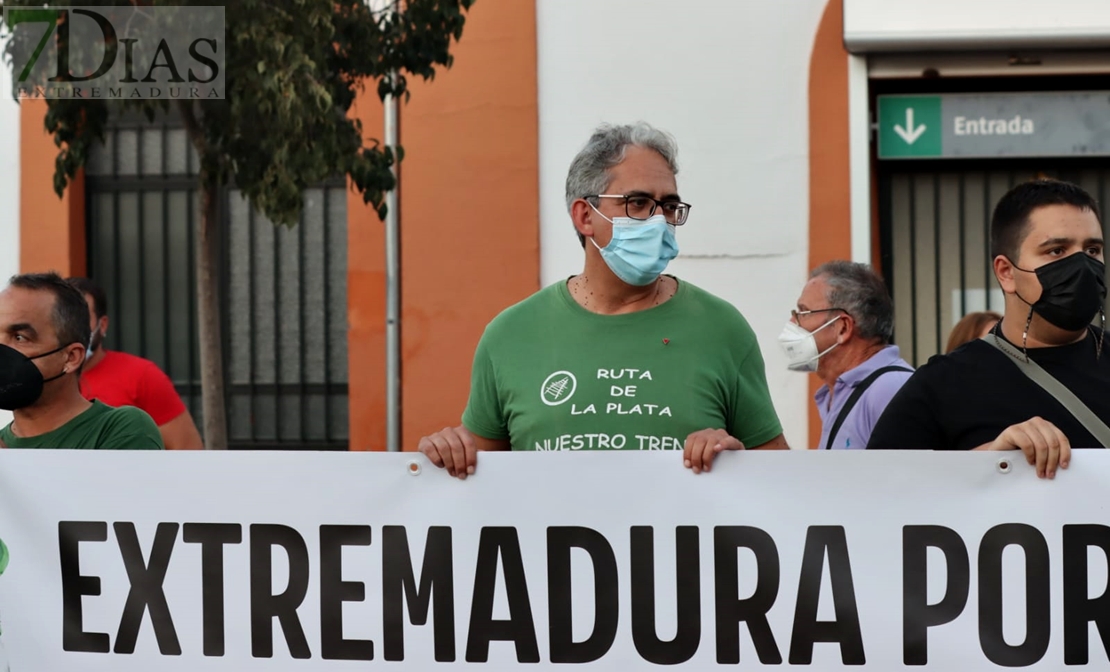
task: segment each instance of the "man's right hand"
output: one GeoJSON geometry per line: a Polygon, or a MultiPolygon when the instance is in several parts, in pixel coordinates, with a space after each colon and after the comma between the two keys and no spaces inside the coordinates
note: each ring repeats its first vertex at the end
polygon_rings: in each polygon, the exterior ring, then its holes
{"type": "Polygon", "coordinates": [[[1028,421],[1008,427],[992,442],[979,447],[977,450],[1021,450],[1025,456],[1028,463],[1036,466],[1038,478],[1054,478],[1058,466],[1066,470],[1070,462],[1071,446],[1066,436],[1053,424],[1039,417],[1035,417],[1028,421]]]}
{"type": "Polygon", "coordinates": [[[473,435],[462,425],[453,428],[447,427],[440,431],[421,438],[417,449],[438,467],[446,468],[450,475],[464,480],[475,471],[478,450],[473,435]]]}

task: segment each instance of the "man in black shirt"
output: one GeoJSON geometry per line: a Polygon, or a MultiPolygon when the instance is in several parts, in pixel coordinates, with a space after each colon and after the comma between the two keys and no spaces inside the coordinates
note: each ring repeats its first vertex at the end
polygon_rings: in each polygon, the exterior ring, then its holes
{"type": "Polygon", "coordinates": [[[1110,420],[1110,354],[1103,350],[1106,292],[1102,229],[1097,204],[1091,196],[1077,186],[1053,180],[1040,180],[1015,186],[997,205],[991,222],[991,250],[995,275],[1005,294],[1004,318],[986,338],[971,341],[948,355],[936,355],[916,371],[890,402],[874,429],[868,449],[1021,450],[1040,477],[1054,478],[1057,467],[1067,468],[1072,448],[1104,447],[1069,410],[1023,372],[1019,363],[1028,357],[1069,390],[1104,423],[1110,420]],[[1097,329],[1090,325],[1096,315],[1103,317],[1097,329]],[[998,347],[984,339],[997,338],[998,347]]]}

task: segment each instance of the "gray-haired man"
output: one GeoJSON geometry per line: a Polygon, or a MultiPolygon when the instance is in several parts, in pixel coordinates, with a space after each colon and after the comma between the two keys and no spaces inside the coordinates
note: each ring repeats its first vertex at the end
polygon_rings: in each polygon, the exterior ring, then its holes
{"type": "Polygon", "coordinates": [[[913,368],[900,357],[899,348],[890,344],[893,328],[893,305],[883,281],[867,265],[845,261],[832,261],[820,266],[813,271],[779,339],[791,370],[816,373],[824,383],[814,396],[823,427],[818,449],[865,449],[875,425],[893,396],[913,373],[913,368]]]}
{"type": "Polygon", "coordinates": [[[478,450],[682,450],[685,466],[697,472],[710,470],[715,455],[722,450],[787,447],[767,387],[763,358],[751,327],[733,305],[662,271],[677,254],[676,228],[685,224],[691,208],[678,195],[675,141],[668,135],[645,124],[599,127],[571,164],[566,183],[567,209],[585,252],[584,272],[556,283],[502,312],[487,326],[474,357],[470,397],[460,427],[448,428],[420,440],[419,449],[435,464],[462,478],[474,472],[478,450]]]}

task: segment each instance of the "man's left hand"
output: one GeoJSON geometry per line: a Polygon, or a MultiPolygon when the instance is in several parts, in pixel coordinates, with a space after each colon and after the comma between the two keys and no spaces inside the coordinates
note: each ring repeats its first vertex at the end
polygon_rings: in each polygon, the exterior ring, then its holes
{"type": "Polygon", "coordinates": [[[744,446],[739,440],[731,436],[724,429],[706,429],[690,434],[687,438],[684,445],[684,466],[693,470],[695,474],[711,471],[713,461],[717,454],[725,450],[744,450],[744,446]]]}

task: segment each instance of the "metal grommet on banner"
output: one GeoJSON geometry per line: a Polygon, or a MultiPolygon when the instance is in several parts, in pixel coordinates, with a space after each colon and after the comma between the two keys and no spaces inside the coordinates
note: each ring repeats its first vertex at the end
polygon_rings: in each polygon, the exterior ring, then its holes
{"type": "Polygon", "coordinates": [[[408,462],[407,466],[408,472],[411,476],[416,476],[420,475],[422,468],[418,461],[413,460],[408,462]]]}
{"type": "Polygon", "coordinates": [[[1008,458],[1000,458],[997,464],[998,471],[1003,474],[1009,473],[1012,468],[1012,460],[1008,458]]]}

